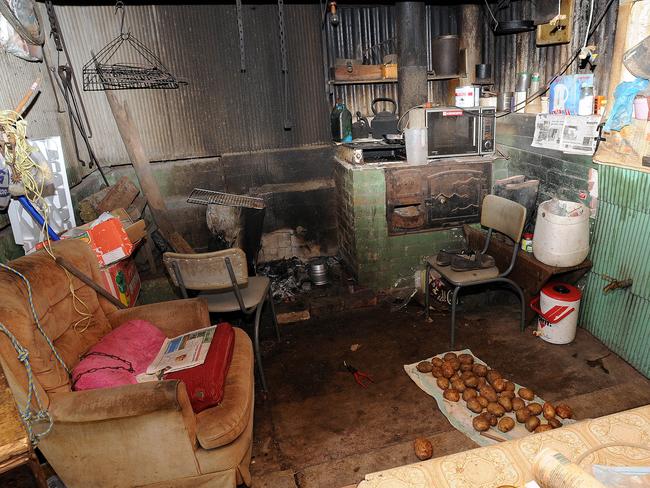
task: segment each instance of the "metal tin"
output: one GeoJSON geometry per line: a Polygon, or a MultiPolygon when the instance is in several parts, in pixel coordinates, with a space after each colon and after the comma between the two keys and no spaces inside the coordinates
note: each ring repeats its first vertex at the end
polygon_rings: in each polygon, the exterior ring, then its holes
{"type": "Polygon", "coordinates": [[[497,111],[511,111],[513,106],[514,92],[502,92],[497,95],[497,111]]]}
{"type": "Polygon", "coordinates": [[[432,68],[435,76],[453,76],[459,74],[459,37],[456,35],[446,35],[432,38],[432,53],[436,53],[432,58],[432,68]]]}
{"type": "Polygon", "coordinates": [[[309,267],[309,275],[311,280],[314,285],[319,286],[325,285],[329,282],[327,274],[327,265],[322,259],[317,259],[310,262],[309,267]]]}

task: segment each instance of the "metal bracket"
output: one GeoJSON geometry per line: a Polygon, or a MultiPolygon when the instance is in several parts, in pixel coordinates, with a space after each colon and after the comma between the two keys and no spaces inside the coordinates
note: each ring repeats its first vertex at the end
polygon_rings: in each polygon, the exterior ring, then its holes
{"type": "Polygon", "coordinates": [[[244,37],[243,17],[242,4],[242,0],[236,0],[236,4],[237,20],[239,39],[240,59],[240,72],[246,72],[245,52],[244,37]]]}

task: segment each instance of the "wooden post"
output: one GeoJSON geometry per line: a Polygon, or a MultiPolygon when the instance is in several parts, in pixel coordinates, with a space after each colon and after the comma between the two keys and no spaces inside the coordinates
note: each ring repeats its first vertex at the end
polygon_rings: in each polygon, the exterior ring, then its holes
{"type": "Polygon", "coordinates": [[[460,85],[469,85],[475,82],[475,65],[482,63],[482,41],[481,30],[484,22],[482,18],[479,4],[463,4],[461,7],[461,20],[460,37],[461,47],[465,49],[466,57],[466,76],[460,79],[460,85]]]}
{"type": "Polygon", "coordinates": [[[168,217],[168,211],[158,185],[153,175],[149,161],[146,156],[138,128],[131,117],[126,103],[121,103],[112,91],[106,90],[105,94],[120,134],[140,184],[143,193],[147,200],[154,218],[162,235],[172,246],[177,253],[195,253],[191,247],[179,233],[175,231],[168,217]]]}

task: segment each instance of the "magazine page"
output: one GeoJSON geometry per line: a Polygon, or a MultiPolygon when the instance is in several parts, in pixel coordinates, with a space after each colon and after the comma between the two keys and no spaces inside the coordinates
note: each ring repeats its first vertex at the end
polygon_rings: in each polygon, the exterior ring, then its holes
{"type": "Polygon", "coordinates": [[[146,374],[151,375],[161,372],[167,373],[189,368],[203,364],[205,359],[217,326],[216,325],[193,331],[179,336],[172,339],[166,339],[161,348],[157,356],[147,369],[146,374]]]}

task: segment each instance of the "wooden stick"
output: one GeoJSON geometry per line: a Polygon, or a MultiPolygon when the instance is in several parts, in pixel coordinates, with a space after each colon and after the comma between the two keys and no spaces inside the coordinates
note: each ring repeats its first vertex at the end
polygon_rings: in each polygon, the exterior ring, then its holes
{"type": "Polygon", "coordinates": [[[481,435],[492,440],[494,440],[498,442],[506,442],[506,439],[503,438],[489,433],[490,432],[480,432],[480,436],[481,435]]]}
{"type": "Polygon", "coordinates": [[[112,91],[106,90],[105,94],[120,134],[140,184],[143,193],[148,201],[153,217],[166,240],[180,253],[195,253],[192,248],[179,233],[175,230],[168,217],[168,210],[152,171],[149,161],[146,156],[138,127],[134,122],[125,103],[121,103],[112,91]]]}
{"type": "Polygon", "coordinates": [[[103,297],[109,301],[118,308],[123,309],[127,308],[124,304],[95,282],[88,276],[76,267],[63,258],[57,256],[54,261],[58,264],[90,287],[103,297]]]}
{"type": "Polygon", "coordinates": [[[40,76],[31,86],[14,110],[18,114],[20,114],[26,105],[33,95],[37,90],[41,82],[40,76]]]}

